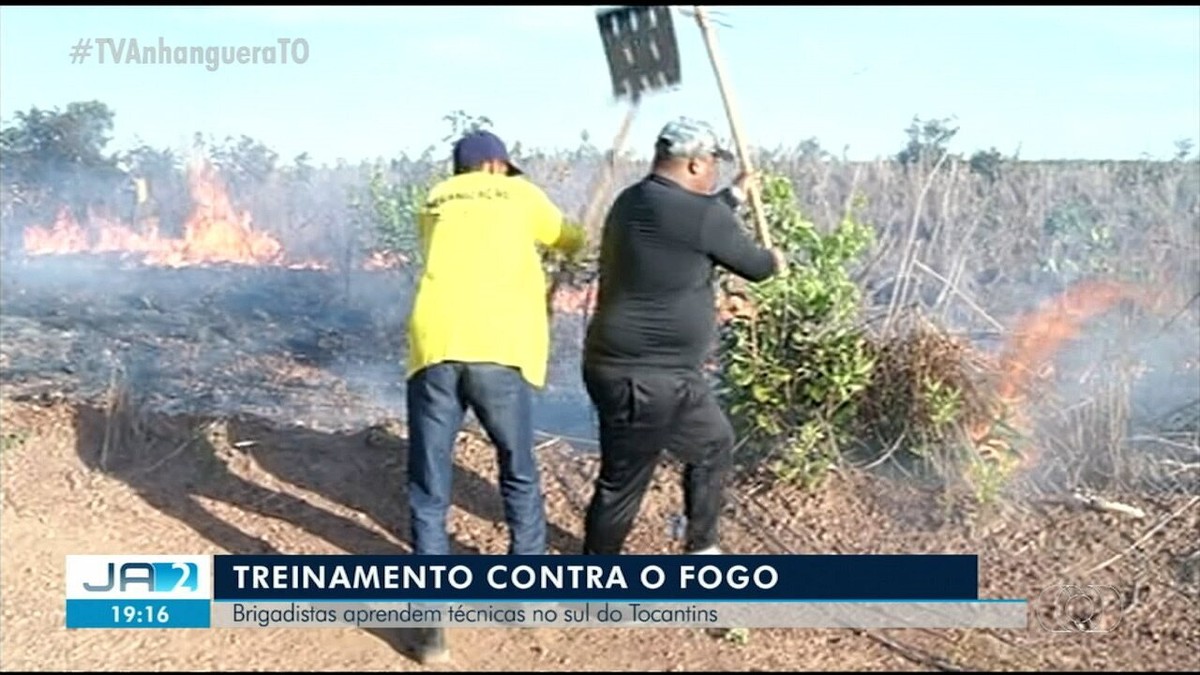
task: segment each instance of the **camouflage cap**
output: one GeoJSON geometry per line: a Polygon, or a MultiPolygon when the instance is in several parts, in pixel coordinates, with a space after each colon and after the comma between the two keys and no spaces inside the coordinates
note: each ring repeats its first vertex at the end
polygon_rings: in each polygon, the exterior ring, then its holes
{"type": "Polygon", "coordinates": [[[730,161],[734,159],[734,155],[722,145],[711,125],[703,121],[685,117],[681,117],[666,124],[658,135],[657,144],[668,155],[680,158],[692,158],[712,155],[721,160],[730,161]]]}

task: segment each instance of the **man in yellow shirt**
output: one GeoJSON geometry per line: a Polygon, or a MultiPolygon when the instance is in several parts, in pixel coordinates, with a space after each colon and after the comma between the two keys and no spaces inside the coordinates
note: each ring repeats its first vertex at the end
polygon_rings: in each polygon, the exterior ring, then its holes
{"type": "MultiPolygon", "coordinates": [[[[537,555],[546,553],[546,524],[540,475],[533,449],[532,390],[545,385],[549,347],[546,282],[538,246],[552,247],[573,256],[585,243],[582,229],[566,222],[563,213],[540,188],[528,181],[510,159],[505,144],[491,132],[477,131],[462,137],[453,148],[454,175],[433,187],[418,218],[425,263],[410,316],[407,397],[409,433],[408,481],[413,553],[440,555],[450,553],[446,522],[451,500],[454,444],[469,405],[498,451],[501,492],[510,533],[509,554],[537,555]]],[[[427,661],[447,655],[441,629],[433,631],[424,647],[427,661]]]]}

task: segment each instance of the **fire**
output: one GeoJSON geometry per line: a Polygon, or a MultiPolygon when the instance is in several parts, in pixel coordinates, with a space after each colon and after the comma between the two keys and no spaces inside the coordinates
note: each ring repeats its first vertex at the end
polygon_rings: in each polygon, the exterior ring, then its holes
{"type": "Polygon", "coordinates": [[[1041,308],[1023,318],[1017,325],[1008,343],[1002,360],[1003,374],[1000,384],[1000,396],[1005,399],[1013,399],[1023,395],[1035,374],[1049,365],[1050,358],[1068,341],[1077,337],[1085,322],[1104,313],[1122,301],[1129,300],[1150,307],[1152,295],[1148,291],[1132,285],[1103,280],[1082,282],[1043,304],[1041,308]]]}
{"type": "MultiPolygon", "coordinates": [[[[162,235],[156,218],[149,218],[134,224],[124,223],[106,214],[90,210],[81,224],[68,207],[62,207],[52,225],[27,227],[23,232],[25,253],[32,256],[92,253],[117,253],[136,257],[142,264],[164,267],[181,267],[220,263],[289,267],[293,269],[328,269],[331,265],[313,260],[299,262],[289,259],[281,243],[269,234],[254,229],[250,212],[236,209],[233,205],[225,184],[209,161],[195,160],[188,167],[188,184],[192,209],[179,238],[162,235]]],[[[373,251],[362,261],[361,268],[367,271],[396,270],[410,267],[415,264],[408,256],[393,252],[373,251]]],[[[556,311],[567,313],[582,313],[590,305],[591,296],[583,290],[562,289],[552,300],[556,311]]]]}
{"type": "Polygon", "coordinates": [[[364,262],[363,267],[367,270],[385,270],[401,268],[410,265],[411,261],[408,257],[398,253],[375,251],[370,254],[364,262]]]}
{"type": "MultiPolygon", "coordinates": [[[[1051,366],[1051,359],[1064,344],[1078,336],[1085,322],[1108,311],[1119,303],[1128,300],[1152,310],[1160,308],[1162,296],[1143,287],[1106,280],[1093,280],[1079,283],[1046,302],[1038,309],[1019,320],[1000,357],[999,401],[1006,410],[999,416],[1010,418],[1004,422],[1019,427],[1027,427],[1028,421],[1022,409],[1034,378],[1051,366]]],[[[971,435],[974,443],[996,445],[1001,439],[990,438],[995,430],[995,424],[982,424],[973,429],[971,435]]],[[[1036,460],[1036,456],[1027,456],[1020,463],[1023,468],[1029,468],[1036,460]]]]}
{"type": "Polygon", "coordinates": [[[62,207],[59,212],[54,224],[49,227],[29,227],[24,232],[24,247],[26,252],[33,254],[63,254],[84,252],[90,249],[87,233],[75,221],[68,207],[62,207]]]}
{"type": "Polygon", "coordinates": [[[289,267],[322,267],[315,263],[288,263],[280,242],[270,235],[253,229],[249,211],[239,211],[233,207],[225,185],[211,164],[198,160],[188,168],[189,193],[195,206],[184,224],[182,238],[163,237],[159,232],[157,221],[150,219],[137,228],[89,211],[88,229],[80,225],[67,207],[61,208],[54,224],[48,227],[28,227],[24,233],[24,250],[31,255],[117,252],[141,255],[144,264],[177,267],[217,263],[230,263],[252,265],[285,265],[289,267]]]}
{"type": "Polygon", "coordinates": [[[182,243],[150,251],[147,259],[147,263],[175,266],[191,263],[222,262],[249,264],[281,264],[283,256],[283,246],[270,235],[252,230],[249,211],[239,212],[233,208],[226,190],[213,168],[206,163],[195,163],[189,173],[189,188],[195,207],[184,226],[184,238],[182,243]]]}

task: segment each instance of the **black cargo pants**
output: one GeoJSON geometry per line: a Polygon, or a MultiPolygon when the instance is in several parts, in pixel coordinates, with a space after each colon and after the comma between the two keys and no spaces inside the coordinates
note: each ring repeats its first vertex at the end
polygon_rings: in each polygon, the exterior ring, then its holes
{"type": "Polygon", "coordinates": [[[712,388],[701,371],[650,371],[584,365],[583,380],[599,418],[601,465],[586,518],[584,554],[618,555],[638,514],[646,490],[665,450],[685,464],[683,484],[687,522],[685,549],[690,552],[718,545],[720,516],[724,502],[724,482],[731,465],[735,436],[731,424],[720,407],[712,388]]]}

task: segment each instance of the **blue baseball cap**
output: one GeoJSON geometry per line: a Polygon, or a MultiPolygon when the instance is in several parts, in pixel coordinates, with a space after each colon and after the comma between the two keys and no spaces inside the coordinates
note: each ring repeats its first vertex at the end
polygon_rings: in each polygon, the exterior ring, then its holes
{"type": "Polygon", "coordinates": [[[497,160],[505,162],[509,167],[508,176],[523,175],[523,171],[515,165],[510,157],[505,143],[496,135],[485,130],[478,130],[466,134],[455,143],[453,150],[453,162],[456,169],[475,166],[490,160],[497,160]]]}

